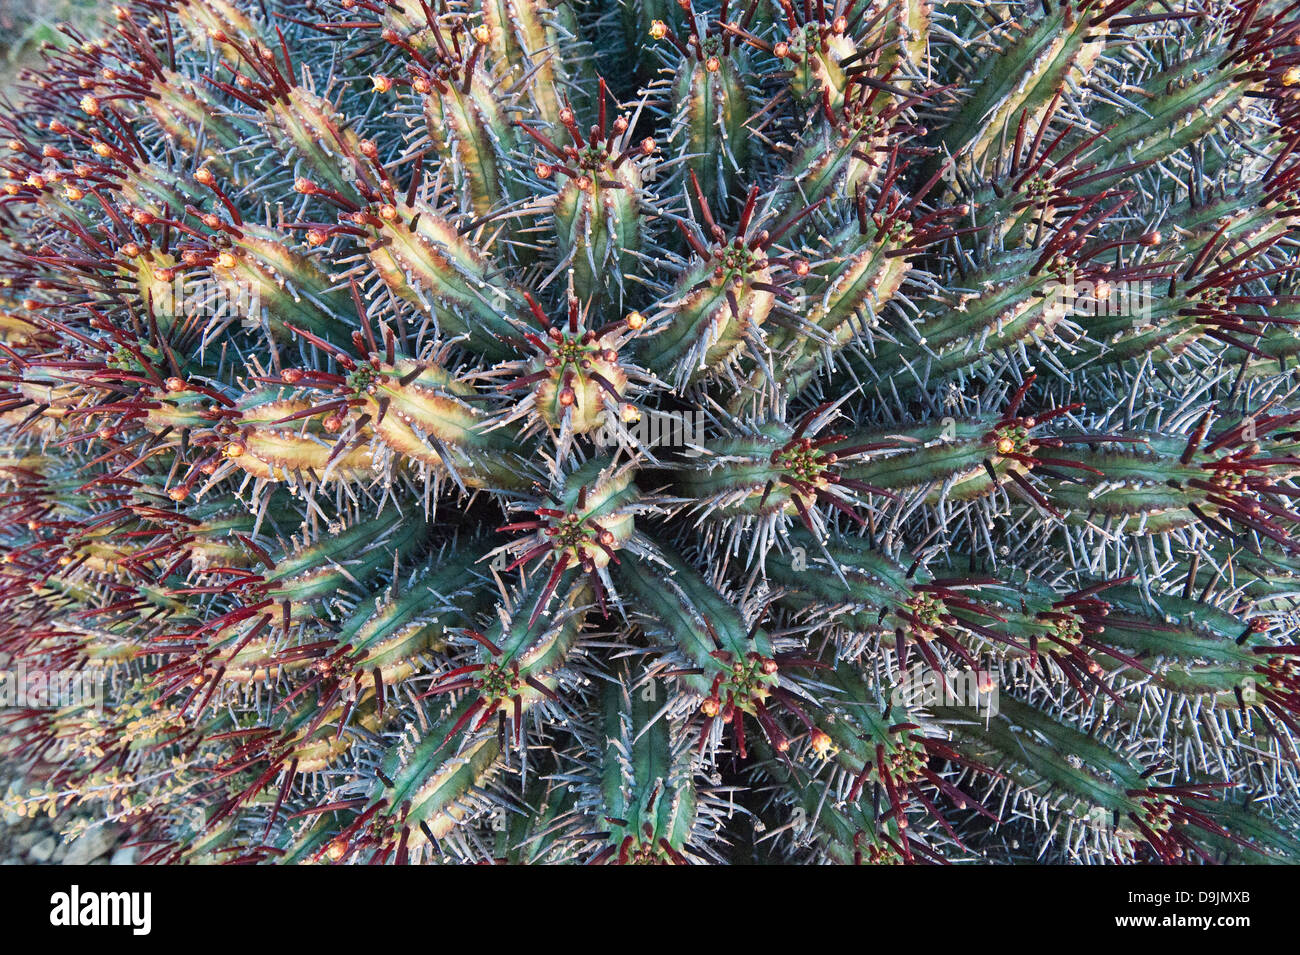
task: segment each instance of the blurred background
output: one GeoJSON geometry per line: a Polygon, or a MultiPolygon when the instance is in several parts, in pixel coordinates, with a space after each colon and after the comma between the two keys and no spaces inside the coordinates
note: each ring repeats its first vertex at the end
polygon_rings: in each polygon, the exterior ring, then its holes
{"type": "Polygon", "coordinates": [[[10,91],[21,68],[34,65],[39,58],[39,51],[43,44],[68,42],[57,30],[58,23],[66,22],[78,25],[87,25],[93,21],[97,7],[108,12],[112,5],[91,0],[0,0],[0,86],[6,94],[10,91]]]}

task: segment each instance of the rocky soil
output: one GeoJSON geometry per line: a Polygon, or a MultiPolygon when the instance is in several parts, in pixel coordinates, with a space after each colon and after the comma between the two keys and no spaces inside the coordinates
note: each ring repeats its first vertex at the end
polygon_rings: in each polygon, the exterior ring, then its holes
{"type": "MultiPolygon", "coordinates": [[[[121,834],[114,828],[101,826],[89,830],[72,842],[63,842],[53,821],[46,816],[26,817],[5,811],[0,821],[0,865],[130,865],[135,863],[136,849],[123,846],[121,834]]],[[[10,769],[0,762],[0,794],[7,792],[12,785],[22,786],[10,769]]]]}
{"type": "Polygon", "coordinates": [[[83,835],[68,842],[59,835],[75,821],[75,814],[59,820],[58,824],[46,815],[24,816],[10,810],[16,799],[30,789],[12,763],[6,762],[4,752],[0,747],[0,865],[66,865],[135,864],[136,849],[122,846],[123,836],[118,827],[102,826],[86,829],[83,835]]]}

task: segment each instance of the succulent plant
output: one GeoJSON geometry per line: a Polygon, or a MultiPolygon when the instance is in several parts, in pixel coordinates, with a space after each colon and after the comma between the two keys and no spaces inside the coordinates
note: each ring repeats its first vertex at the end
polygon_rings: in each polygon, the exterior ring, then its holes
{"type": "Polygon", "coordinates": [[[4,711],[6,760],[25,774],[6,807],[121,823],[152,862],[1300,862],[1300,502],[1300,401],[1296,401],[1300,18],[1278,0],[959,2],[920,0],[127,0],[95,36],[69,27],[4,117],[0,188],[1,663],[33,674],[94,674],[100,693],[21,700],[4,711]]]}

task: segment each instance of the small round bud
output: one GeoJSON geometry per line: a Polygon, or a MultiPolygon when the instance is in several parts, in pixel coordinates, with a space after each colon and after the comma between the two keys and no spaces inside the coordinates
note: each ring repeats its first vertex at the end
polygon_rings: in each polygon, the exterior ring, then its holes
{"type": "Polygon", "coordinates": [[[489,43],[492,35],[489,27],[485,24],[479,24],[473,29],[472,34],[477,43],[485,45],[489,43]]]}
{"type": "Polygon", "coordinates": [[[319,192],[319,187],[312,181],[305,177],[297,177],[294,183],[294,189],[297,193],[307,195],[313,195],[319,192]]]}
{"type": "Polygon", "coordinates": [[[668,34],[668,26],[661,20],[653,20],[649,30],[650,37],[655,40],[661,40],[668,34]]]}
{"type": "Polygon", "coordinates": [[[391,91],[394,84],[392,78],[382,75],[376,75],[371,78],[373,90],[378,93],[385,94],[391,91]]]}
{"type": "Polygon", "coordinates": [[[185,390],[186,384],[184,380],[178,377],[170,377],[165,380],[165,387],[167,391],[174,393],[180,392],[185,390]]]}
{"type": "Polygon", "coordinates": [[[330,433],[336,433],[342,429],[344,424],[344,418],[340,415],[336,413],[326,417],[322,423],[325,430],[330,433]]]}
{"type": "Polygon", "coordinates": [[[553,175],[554,171],[553,167],[547,163],[539,162],[534,166],[534,171],[537,176],[542,179],[548,179],[553,175]]]}
{"type": "Polygon", "coordinates": [[[99,102],[95,97],[87,95],[81,99],[80,104],[81,109],[90,116],[98,116],[102,110],[99,102]]]}
{"type": "Polygon", "coordinates": [[[281,378],[283,382],[290,385],[296,384],[303,379],[303,374],[302,370],[290,368],[291,369],[284,369],[281,374],[281,378]]]}
{"type": "Polygon", "coordinates": [[[720,59],[715,56],[710,56],[705,62],[705,68],[707,72],[714,73],[720,72],[721,64],[720,59]]]}
{"type": "Polygon", "coordinates": [[[780,41],[774,45],[773,50],[774,54],[779,58],[783,59],[788,57],[790,52],[788,43],[784,41],[780,41]]]}

